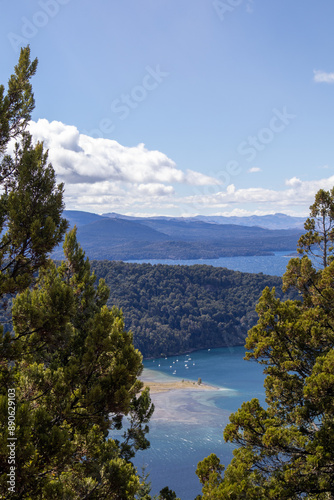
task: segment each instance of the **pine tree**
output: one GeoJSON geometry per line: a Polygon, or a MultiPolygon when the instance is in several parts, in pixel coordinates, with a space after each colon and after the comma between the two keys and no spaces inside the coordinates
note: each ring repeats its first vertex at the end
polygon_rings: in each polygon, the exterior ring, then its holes
{"type": "Polygon", "coordinates": [[[151,482],[149,479],[149,473],[146,473],[146,466],[142,466],[142,470],[140,475],[139,473],[140,485],[139,489],[136,495],[136,500],[152,500],[152,496],[150,495],[151,491],[151,482]]]}
{"type": "Polygon", "coordinates": [[[180,500],[176,495],[176,493],[168,488],[169,487],[164,487],[160,492],[158,498],[158,500],[180,500]]]}
{"type": "Polygon", "coordinates": [[[30,61],[30,48],[21,49],[19,61],[8,83],[8,90],[6,96],[4,86],[0,86],[0,183],[1,187],[0,206],[0,297],[21,291],[31,284],[34,274],[46,260],[48,254],[62,240],[68,224],[62,217],[63,206],[63,184],[57,185],[54,171],[51,165],[47,163],[47,155],[41,143],[33,145],[31,136],[26,128],[35,104],[30,79],[35,73],[38,60],[30,61]],[[13,155],[8,154],[8,147],[11,140],[14,150],[13,155]]]}
{"type": "Polygon", "coordinates": [[[49,258],[50,252],[63,238],[68,223],[62,218],[63,202],[63,185],[57,185],[54,171],[41,144],[34,145],[27,128],[34,102],[30,80],[36,70],[37,61],[30,62],[30,51],[28,47],[22,50],[14,75],[10,78],[6,96],[4,86],[0,86],[0,180],[1,184],[0,207],[0,297],[3,303],[2,314],[9,313],[6,302],[12,301],[11,319],[12,331],[0,331],[0,497],[14,499],[103,499],[132,500],[139,489],[140,481],[131,460],[137,450],[147,448],[148,422],[153,410],[148,390],[143,390],[138,377],[142,370],[142,356],[133,346],[131,333],[125,331],[121,312],[117,308],[108,309],[106,303],[109,292],[103,280],[97,286],[89,262],[77,242],[75,228],[66,236],[64,245],[65,259],[58,268],[49,258]],[[15,143],[12,155],[8,154],[11,139],[15,143]],[[8,483],[12,469],[14,486],[8,483]]]}
{"type": "Polygon", "coordinates": [[[334,498],[334,290],[334,270],[332,238],[334,191],[329,192],[319,191],[305,226],[307,233],[299,240],[299,247],[307,252],[301,259],[291,259],[283,279],[284,288],[293,287],[300,293],[300,300],[281,302],[275,295],[275,290],[265,289],[257,307],[259,318],[257,325],[250,330],[246,342],[246,359],[252,359],[264,365],[266,398],[267,407],[262,407],[257,399],[243,403],[240,409],[230,416],[230,421],[224,432],[225,440],[239,445],[234,451],[234,458],[222,477],[222,467],[218,458],[214,456],[201,462],[198,467],[198,474],[203,486],[202,498],[219,499],[273,499],[278,500],[303,498],[325,500],[334,498]],[[319,256],[322,267],[316,270],[307,254],[319,256]],[[320,230],[311,222],[320,215],[320,230]]]}
{"type": "Polygon", "coordinates": [[[329,191],[319,190],[315,197],[315,201],[310,207],[310,216],[305,222],[304,227],[307,232],[299,239],[298,246],[298,253],[309,255],[317,262],[321,261],[319,266],[324,268],[330,263],[333,258],[334,226],[334,187],[329,191]]]}
{"type": "MultiPolygon", "coordinates": [[[[131,460],[137,450],[146,448],[149,444],[145,436],[148,431],[147,423],[153,410],[147,389],[141,392],[142,384],[138,379],[142,369],[142,356],[133,346],[131,333],[125,331],[121,312],[115,308],[110,310],[105,306],[109,292],[103,280],[94,288],[95,276],[90,273],[90,266],[77,242],[74,228],[65,238],[64,249],[66,258],[58,268],[51,262],[41,269],[36,284],[18,295],[13,302],[14,345],[16,362],[11,371],[11,381],[15,381],[16,399],[16,435],[19,446],[16,453],[16,493],[11,498],[18,498],[131,499],[139,488],[139,480],[131,460]],[[129,417],[128,429],[119,437],[124,415],[129,417]]],[[[2,494],[6,492],[6,475],[1,475],[2,494]]],[[[2,406],[1,422],[6,424],[6,408],[2,406]]],[[[6,453],[2,453],[2,466],[6,461],[6,453]]],[[[5,425],[1,433],[7,437],[5,425]]]]}

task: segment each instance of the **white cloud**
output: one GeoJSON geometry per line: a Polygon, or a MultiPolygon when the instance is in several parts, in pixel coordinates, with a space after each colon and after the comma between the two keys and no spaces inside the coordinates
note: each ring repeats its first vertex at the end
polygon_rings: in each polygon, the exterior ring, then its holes
{"type": "Polygon", "coordinates": [[[260,169],[262,168],[257,167],[253,167],[249,169],[248,172],[249,173],[254,173],[263,171],[260,169]]]}
{"type": "Polygon", "coordinates": [[[293,178],[286,180],[285,183],[288,186],[295,187],[293,188],[301,187],[303,185],[302,181],[298,178],[297,177],[293,177],[293,178]]]}
{"type": "Polygon", "coordinates": [[[221,181],[218,180],[213,177],[194,171],[187,169],[186,174],[187,183],[191,185],[198,186],[216,185],[220,185],[221,181]]]}
{"type": "Polygon", "coordinates": [[[175,162],[159,151],[152,151],[147,149],[143,143],[133,147],[126,147],[113,140],[100,138],[94,138],[80,133],[76,127],[67,125],[56,121],[50,123],[45,119],[41,119],[36,122],[30,122],[30,130],[35,140],[43,141],[45,146],[49,151],[49,157],[57,173],[66,183],[99,182],[104,180],[117,181],[133,184],[137,183],[142,184],[158,183],[159,185],[179,183],[195,185],[219,184],[218,180],[195,171],[189,170],[185,172],[176,166],[175,162]]]}
{"type": "Polygon", "coordinates": [[[334,185],[334,176],[314,181],[303,181],[295,177],[285,181],[286,189],[265,189],[260,187],[256,188],[236,189],[228,186],[226,191],[190,196],[185,199],[188,207],[193,206],[193,211],[197,213],[203,213],[203,210],[208,207],[212,210],[228,206],[232,209],[238,204],[238,209],[245,209],[250,211],[255,214],[257,210],[263,213],[278,212],[291,213],[292,207],[301,207],[304,213],[313,202],[316,192],[320,189],[330,190],[334,185]]]}
{"type": "Polygon", "coordinates": [[[114,211],[129,215],[145,211],[148,213],[154,210],[169,210],[177,208],[174,202],[173,191],[172,187],[162,185],[158,186],[154,184],[146,185],[141,185],[123,186],[117,182],[102,181],[104,182],[89,184],[71,184],[65,186],[65,192],[67,208],[79,210],[86,210],[98,213],[114,211]]]}
{"type": "Polygon", "coordinates": [[[314,70],[314,81],[317,83],[326,83],[333,84],[334,82],[334,72],[330,73],[318,70],[314,70]]]}
{"type": "Polygon", "coordinates": [[[80,133],[76,127],[67,125],[57,121],[50,122],[45,119],[41,119],[36,122],[30,121],[30,131],[35,141],[43,141],[45,148],[49,150],[49,159],[55,170],[59,182],[65,182],[65,200],[66,208],[104,212],[118,210],[122,212],[129,211],[131,206],[133,211],[160,209],[164,211],[177,208],[174,201],[175,191],[175,186],[198,186],[219,185],[220,181],[213,177],[189,169],[184,171],[179,168],[174,161],[162,152],[147,149],[143,143],[132,147],[123,146],[114,140],[99,138],[94,138],[80,133]]]}
{"type": "MultiPolygon", "coordinates": [[[[128,148],[113,140],[96,138],[79,133],[76,127],[66,125],[60,122],[49,122],[45,119],[30,123],[30,130],[35,140],[43,141],[45,146],[49,151],[49,158],[55,169],[58,181],[65,182],[65,203],[67,209],[85,210],[98,213],[115,211],[125,214],[139,214],[184,215],[207,214],[213,212],[232,215],[255,214],[282,212],[290,214],[294,211],[302,210],[307,213],[308,208],[313,201],[315,193],[321,188],[328,190],[334,186],[334,176],[315,181],[304,181],[296,177],[285,180],[285,187],[269,189],[258,187],[238,189],[235,184],[231,184],[223,191],[221,183],[214,175],[207,175],[191,170],[181,170],[174,161],[162,152],[149,150],[142,144],[128,148]]],[[[249,169],[250,173],[261,171],[257,166],[249,169]]]]}
{"type": "Polygon", "coordinates": [[[221,211],[210,215],[215,216],[222,216],[226,217],[233,216],[243,217],[256,215],[260,216],[264,215],[275,214],[275,211],[252,210],[248,210],[239,208],[233,208],[232,210],[226,211],[221,211]]]}
{"type": "Polygon", "coordinates": [[[144,194],[151,196],[169,196],[174,194],[174,190],[172,186],[166,186],[162,184],[141,184],[139,185],[138,186],[138,192],[144,194]]]}
{"type": "Polygon", "coordinates": [[[228,185],[226,190],[228,194],[232,194],[235,193],[236,189],[234,184],[230,184],[232,185],[228,185]]]}

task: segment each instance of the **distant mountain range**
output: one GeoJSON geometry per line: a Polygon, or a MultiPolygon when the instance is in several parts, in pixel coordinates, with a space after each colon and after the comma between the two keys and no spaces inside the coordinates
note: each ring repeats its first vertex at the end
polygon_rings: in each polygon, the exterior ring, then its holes
{"type": "MultiPolygon", "coordinates": [[[[200,221],[217,224],[228,224],[246,226],[252,227],[255,226],[268,229],[293,229],[291,228],[303,229],[305,218],[303,217],[294,217],[279,213],[260,216],[247,216],[243,217],[233,216],[204,216],[200,215],[188,218],[177,218],[162,216],[153,218],[159,220],[200,221]]],[[[105,217],[126,219],[129,220],[147,220],[146,218],[126,216],[111,212],[102,215],[105,217]]]]}
{"type": "MultiPolygon", "coordinates": [[[[146,218],[125,216],[114,213],[100,215],[87,212],[75,211],[64,211],[64,216],[69,221],[70,227],[77,226],[77,232],[78,240],[88,256],[92,259],[123,260],[162,259],[179,259],[183,260],[219,258],[224,256],[251,255],[267,255],[279,250],[294,250],[302,231],[304,219],[280,214],[264,216],[244,217],[211,217],[201,216],[189,218],[157,217],[146,218]]],[[[62,252],[59,247],[54,254],[54,258],[62,258],[62,252]]]]}
{"type": "Polygon", "coordinates": [[[234,216],[229,217],[217,216],[197,216],[197,219],[207,222],[222,224],[232,224],[246,226],[256,226],[268,229],[293,229],[291,228],[303,229],[305,220],[303,217],[292,217],[281,213],[277,213],[272,215],[240,217],[234,216]]]}

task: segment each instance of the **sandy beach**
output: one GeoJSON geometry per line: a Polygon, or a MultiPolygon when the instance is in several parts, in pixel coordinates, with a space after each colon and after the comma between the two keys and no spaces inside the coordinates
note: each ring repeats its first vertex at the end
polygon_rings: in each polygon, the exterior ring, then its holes
{"type": "Polygon", "coordinates": [[[145,370],[145,374],[142,378],[145,387],[149,387],[152,400],[155,406],[155,410],[152,418],[152,422],[160,421],[179,422],[198,425],[203,423],[203,417],[207,422],[211,421],[220,422],[222,417],[221,411],[215,408],[212,398],[221,389],[204,383],[199,384],[195,381],[184,379],[173,379],[169,376],[150,370],[145,370]]]}
{"type": "Polygon", "coordinates": [[[150,387],[150,394],[156,394],[176,390],[199,390],[203,391],[210,390],[216,390],[216,388],[212,386],[205,384],[199,384],[196,382],[188,380],[182,380],[184,381],[166,382],[144,381],[144,387],[150,387]]]}

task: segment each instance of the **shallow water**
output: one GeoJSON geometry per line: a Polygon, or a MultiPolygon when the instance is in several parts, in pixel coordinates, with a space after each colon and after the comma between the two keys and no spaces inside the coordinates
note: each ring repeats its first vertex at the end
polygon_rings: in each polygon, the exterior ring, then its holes
{"type": "MultiPolygon", "coordinates": [[[[201,491],[201,486],[195,473],[198,461],[215,452],[226,466],[232,459],[233,445],[224,442],[223,429],[229,421],[229,415],[240,407],[242,403],[255,397],[264,403],[263,375],[261,366],[254,362],[243,361],[245,351],[243,347],[227,347],[225,348],[200,351],[186,355],[145,361],[143,377],[147,380],[162,381],[189,379],[196,381],[200,377],[204,383],[213,385],[218,389],[214,391],[180,390],[152,395],[152,399],[156,406],[156,410],[151,421],[149,437],[151,444],[151,448],[137,454],[134,462],[140,471],[142,465],[147,465],[146,472],[150,472],[150,479],[152,483],[152,494],[156,494],[166,485],[173,489],[182,500],[193,500],[201,491]]],[[[227,268],[238,271],[282,276],[294,250],[282,252],[277,252],[272,256],[234,257],[206,260],[182,261],[161,260],[135,261],[140,262],[187,265],[204,264],[227,268]]]]}
{"type": "Polygon", "coordinates": [[[166,485],[173,489],[182,500],[192,500],[202,491],[195,472],[198,462],[211,453],[216,453],[224,464],[228,464],[232,457],[233,445],[225,443],[223,437],[223,430],[229,420],[229,415],[240,407],[243,401],[258,397],[264,403],[263,375],[262,369],[257,363],[244,361],[244,347],[236,347],[199,351],[186,355],[144,361],[145,370],[142,378],[148,381],[166,381],[188,379],[197,381],[200,376],[203,382],[215,386],[217,390],[176,390],[152,395],[156,410],[151,421],[149,437],[151,448],[138,453],[134,461],[139,470],[145,464],[152,483],[152,493],[156,494],[166,485]]]}

